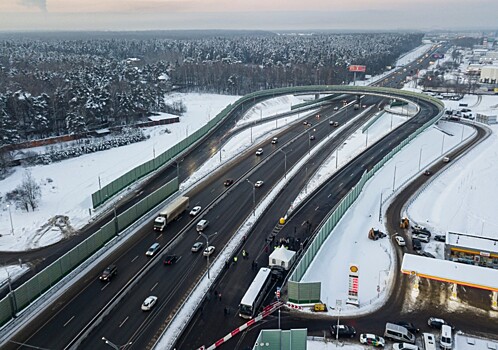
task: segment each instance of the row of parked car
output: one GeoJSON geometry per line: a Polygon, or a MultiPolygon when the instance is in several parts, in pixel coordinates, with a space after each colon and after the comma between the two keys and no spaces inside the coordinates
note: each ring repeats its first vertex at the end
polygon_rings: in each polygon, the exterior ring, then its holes
{"type": "MultiPolygon", "coordinates": [[[[415,345],[416,339],[416,335],[421,331],[410,322],[400,321],[395,323],[386,322],[384,337],[369,333],[361,333],[359,339],[360,343],[380,347],[385,347],[385,339],[389,339],[400,343],[394,343],[393,348],[397,350],[418,350],[419,348],[415,345]]],[[[454,328],[452,325],[440,318],[430,317],[427,322],[428,326],[435,329],[441,329],[440,342],[441,349],[451,349],[452,345],[452,331],[454,328]]],[[[352,338],[356,337],[356,331],[354,327],[344,324],[339,324],[330,326],[331,335],[335,338],[343,337],[352,338]]],[[[433,334],[427,333],[423,334],[424,349],[429,350],[435,350],[435,338],[433,334]]]]}

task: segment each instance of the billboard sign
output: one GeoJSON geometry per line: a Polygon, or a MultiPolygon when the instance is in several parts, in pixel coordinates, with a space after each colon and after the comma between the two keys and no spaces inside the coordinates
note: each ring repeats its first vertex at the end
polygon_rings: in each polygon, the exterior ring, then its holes
{"type": "Polygon", "coordinates": [[[347,303],[348,304],[359,306],[358,292],[359,288],[359,266],[356,264],[351,263],[349,269],[349,281],[347,303]]]}
{"type": "Polygon", "coordinates": [[[366,70],[366,66],[362,65],[350,65],[349,67],[349,71],[352,72],[365,72],[366,70]]]}

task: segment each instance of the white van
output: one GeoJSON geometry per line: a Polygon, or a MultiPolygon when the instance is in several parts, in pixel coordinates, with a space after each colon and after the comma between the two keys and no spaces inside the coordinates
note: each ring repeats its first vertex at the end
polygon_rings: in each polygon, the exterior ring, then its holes
{"type": "Polygon", "coordinates": [[[435,337],[433,334],[429,333],[423,333],[423,340],[424,350],[437,350],[435,341],[435,337]]]}
{"type": "Polygon", "coordinates": [[[441,349],[452,349],[452,330],[450,326],[446,325],[442,325],[441,332],[440,341],[440,345],[441,349]]]}
{"type": "Polygon", "coordinates": [[[414,344],[415,342],[415,336],[404,327],[391,323],[386,323],[385,331],[384,333],[384,337],[390,339],[397,341],[406,342],[414,344]]]}
{"type": "Polygon", "coordinates": [[[196,226],[196,230],[199,232],[203,231],[208,225],[209,224],[208,220],[203,219],[198,222],[196,226]]]}
{"type": "Polygon", "coordinates": [[[393,345],[393,349],[396,350],[419,350],[419,347],[415,345],[407,343],[396,343],[393,345]]]}

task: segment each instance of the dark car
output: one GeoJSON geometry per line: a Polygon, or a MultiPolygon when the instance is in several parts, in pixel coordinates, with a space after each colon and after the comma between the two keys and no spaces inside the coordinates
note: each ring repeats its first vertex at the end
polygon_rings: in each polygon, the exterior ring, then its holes
{"type": "Polygon", "coordinates": [[[428,257],[431,258],[437,258],[434,255],[428,252],[424,251],[419,251],[418,253],[422,256],[428,257]]]}
{"type": "Polygon", "coordinates": [[[430,237],[431,237],[431,233],[427,228],[418,226],[414,226],[416,227],[412,227],[412,232],[415,233],[420,234],[424,234],[430,237]]]}
{"type": "Polygon", "coordinates": [[[434,240],[441,242],[445,242],[446,240],[446,236],[444,235],[435,235],[434,238],[434,240]]]}
{"type": "Polygon", "coordinates": [[[102,273],[99,278],[100,280],[105,281],[110,281],[111,277],[117,274],[117,269],[116,265],[109,265],[102,273]]]}
{"type": "Polygon", "coordinates": [[[178,261],[179,260],[179,256],[173,255],[168,255],[167,257],[166,255],[163,261],[164,265],[172,265],[178,261]]]}
{"type": "Polygon", "coordinates": [[[310,138],[310,140],[315,140],[315,136],[313,135],[311,135],[310,138]]]}
{"type": "Polygon", "coordinates": [[[416,250],[421,250],[422,248],[421,241],[419,239],[413,238],[412,241],[413,249],[416,250]]]}
{"type": "Polygon", "coordinates": [[[430,170],[425,170],[424,173],[424,175],[429,176],[432,174],[430,170]]]}
{"type": "Polygon", "coordinates": [[[338,325],[332,325],[330,328],[331,333],[334,338],[338,335],[338,337],[348,337],[353,338],[356,334],[356,330],[351,326],[350,326],[342,324],[338,325]]]}
{"type": "Polygon", "coordinates": [[[227,186],[229,186],[233,184],[234,180],[232,179],[227,179],[224,181],[224,185],[227,186]]]}
{"type": "Polygon", "coordinates": [[[420,329],[415,327],[412,322],[400,321],[398,322],[394,323],[396,324],[405,327],[407,330],[414,334],[417,333],[419,333],[420,329]]]}
{"type": "Polygon", "coordinates": [[[442,327],[442,325],[447,325],[454,329],[454,325],[453,327],[451,324],[440,318],[432,317],[431,316],[428,320],[428,323],[429,327],[439,329],[443,328],[442,327]]]}

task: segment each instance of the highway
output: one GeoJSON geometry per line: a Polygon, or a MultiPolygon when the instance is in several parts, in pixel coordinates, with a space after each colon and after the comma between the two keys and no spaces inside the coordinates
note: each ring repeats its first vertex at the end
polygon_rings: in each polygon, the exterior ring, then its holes
{"type": "MultiPolygon", "coordinates": [[[[144,253],[154,241],[168,248],[157,256],[174,253],[183,256],[175,266],[162,266],[160,257],[154,260],[151,267],[96,329],[82,344],[81,348],[106,348],[100,337],[119,339],[120,343],[133,342],[132,348],[144,348],[156,335],[164,321],[179,305],[190,288],[205,269],[205,259],[199,254],[190,253],[190,246],[200,237],[192,227],[202,217],[212,222],[205,234],[218,233],[209,241],[219,250],[252,209],[252,187],[244,180],[248,176],[252,182],[262,179],[266,184],[256,191],[256,201],[260,199],[266,191],[284,175],[284,155],[276,150],[294,137],[300,136],[294,143],[281,147],[287,155],[287,166],[289,167],[332,131],[326,116],[333,114],[332,107],[321,112],[320,125],[310,118],[315,131],[311,131],[300,123],[296,123],[291,129],[279,136],[279,145],[265,144],[263,157],[255,157],[254,152],[258,144],[238,161],[207,178],[205,182],[188,194],[191,198],[191,206],[198,205],[211,208],[193,220],[185,215],[168,227],[165,233],[158,235],[152,231],[152,223],[137,233],[128,246],[114,254],[112,261],[118,265],[119,274],[109,283],[105,284],[96,279],[104,265],[98,267],[74,288],[80,291],[72,296],[70,292],[66,297],[71,300],[62,300],[50,310],[54,315],[41,315],[38,324],[44,325],[35,329],[29,329],[16,340],[20,342],[26,341],[29,345],[50,348],[64,348],[92,318],[97,310],[101,310],[132,276],[139,272],[148,261],[144,253]],[[149,313],[140,312],[140,304],[150,294],[159,295],[159,304],[149,313]],[[240,180],[228,189],[222,185],[226,177],[240,180]],[[264,159],[272,155],[271,162],[264,163],[264,159]],[[312,132],[316,139],[310,142],[309,137],[312,132]],[[213,203],[220,195],[223,201],[213,203]],[[249,173],[259,162],[263,164],[249,173]],[[170,241],[178,232],[175,242],[170,241]]],[[[293,225],[286,226],[305,239],[331,208],[354,184],[360,175],[403,139],[403,134],[399,133],[381,142],[363,154],[363,158],[355,160],[329,182],[329,186],[318,193],[312,204],[320,203],[327,197],[323,205],[316,205],[311,215],[302,209],[293,219],[293,225]],[[304,221],[311,221],[311,226],[302,227],[304,221]]],[[[359,122],[351,126],[326,146],[329,151],[320,152],[309,164],[308,170],[293,178],[281,197],[272,206],[253,232],[260,231],[257,235],[251,234],[247,242],[247,250],[253,254],[263,252],[266,237],[302,186],[320,163],[353,129],[358,127],[359,122]]],[[[231,127],[229,123],[218,129],[207,141],[208,147],[198,147],[180,164],[181,178],[187,177],[208,155],[205,151],[219,146],[219,137],[231,127]]],[[[425,106],[424,111],[410,121],[406,128],[407,135],[433,116],[435,110],[425,106]]],[[[342,110],[333,118],[343,124],[353,113],[350,108],[349,112],[342,110]]],[[[243,290],[244,280],[231,282],[234,291],[243,290]]],[[[378,101],[368,96],[362,103],[372,104],[378,101]]],[[[252,277],[247,272],[241,275],[249,282],[252,277]]],[[[280,234],[285,237],[293,234],[284,230],[280,234]]],[[[242,269],[245,262],[234,268],[242,269]]]]}

